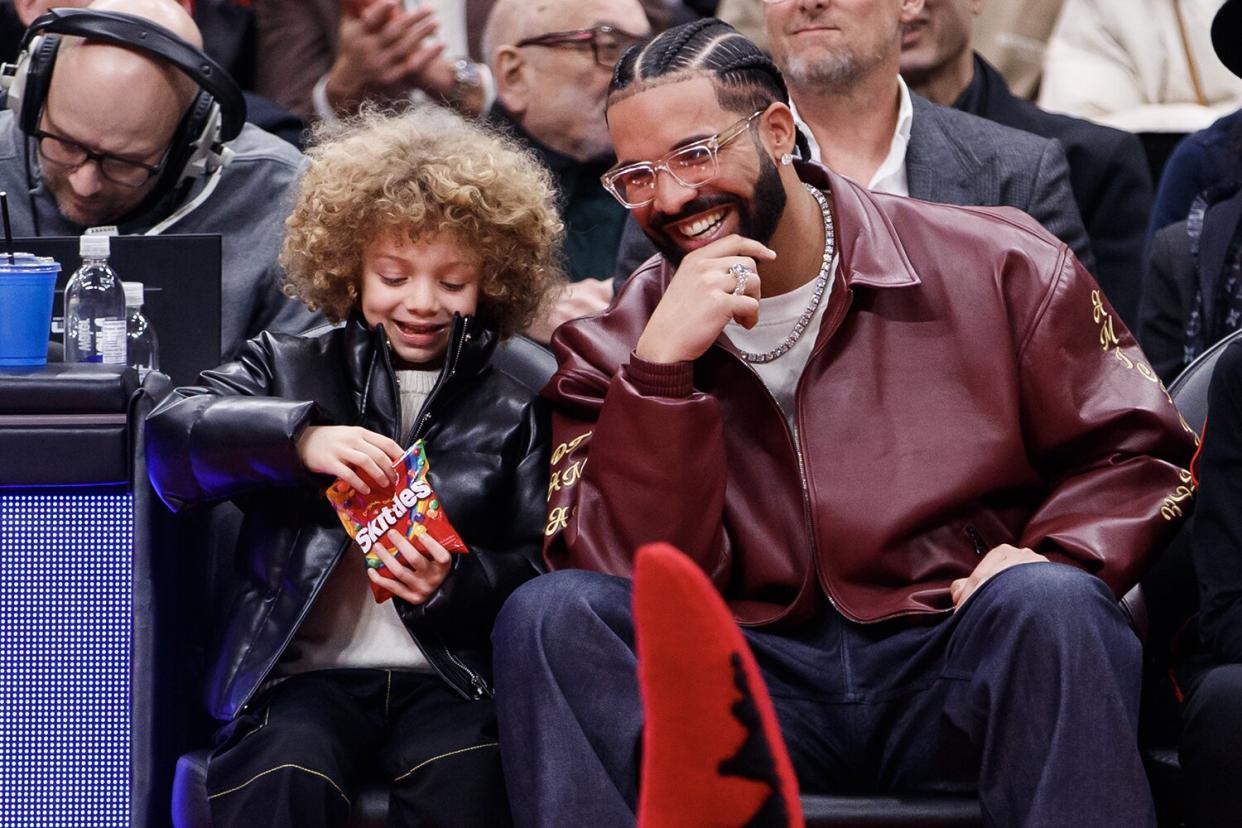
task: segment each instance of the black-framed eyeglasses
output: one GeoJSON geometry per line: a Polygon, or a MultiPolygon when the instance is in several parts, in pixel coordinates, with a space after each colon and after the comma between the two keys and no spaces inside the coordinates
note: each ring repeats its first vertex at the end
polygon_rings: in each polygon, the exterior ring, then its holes
{"type": "Polygon", "coordinates": [[[151,165],[92,150],[73,140],[38,129],[31,133],[36,140],[40,156],[47,161],[74,170],[89,161],[94,161],[103,177],[109,181],[126,187],[139,188],[151,178],[162,172],[167,158],[167,150],[157,165],[151,165]]]}
{"type": "Polygon", "coordinates": [[[571,48],[589,45],[592,51],[595,63],[605,68],[612,69],[625,51],[631,46],[645,39],[646,35],[636,35],[609,25],[601,25],[592,28],[548,33],[523,39],[515,44],[516,47],[539,46],[554,48],[571,48]]]}
{"type": "Polygon", "coordinates": [[[716,134],[673,150],[657,161],[632,163],[605,172],[601,177],[601,183],[621,204],[631,210],[654,201],[659,171],[666,172],[683,187],[696,188],[714,179],[718,174],[718,151],[747,131],[752,122],[767,110],[759,109],[716,134]]]}

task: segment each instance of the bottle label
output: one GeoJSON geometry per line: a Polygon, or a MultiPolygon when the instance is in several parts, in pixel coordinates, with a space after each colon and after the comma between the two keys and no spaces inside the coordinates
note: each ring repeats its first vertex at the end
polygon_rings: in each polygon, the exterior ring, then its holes
{"type": "Polygon", "coordinates": [[[98,350],[102,357],[102,361],[107,364],[127,364],[127,344],[126,337],[127,327],[125,319],[103,319],[98,321],[100,329],[98,350]]]}
{"type": "Polygon", "coordinates": [[[77,350],[83,359],[88,358],[95,350],[95,346],[90,318],[77,320],[77,350]]]}

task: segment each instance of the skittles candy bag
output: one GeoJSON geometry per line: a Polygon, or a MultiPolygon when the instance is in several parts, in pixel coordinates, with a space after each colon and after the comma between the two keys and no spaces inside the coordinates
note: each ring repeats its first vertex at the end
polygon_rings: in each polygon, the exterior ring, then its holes
{"type": "MultiPolygon", "coordinates": [[[[344,527],[364,554],[366,567],[379,570],[379,574],[388,577],[384,565],[373,550],[390,529],[394,529],[410,539],[416,549],[422,547],[412,539],[417,535],[428,534],[451,553],[467,553],[468,549],[450,523],[442,505],[427,479],[429,464],[423,440],[418,440],[393,466],[400,472],[397,483],[382,489],[373,489],[369,496],[359,493],[344,481],[338,480],[327,489],[327,497],[335,508],[344,527]]],[[[388,591],[371,582],[371,588],[376,602],[381,603],[392,597],[388,591]]]]}

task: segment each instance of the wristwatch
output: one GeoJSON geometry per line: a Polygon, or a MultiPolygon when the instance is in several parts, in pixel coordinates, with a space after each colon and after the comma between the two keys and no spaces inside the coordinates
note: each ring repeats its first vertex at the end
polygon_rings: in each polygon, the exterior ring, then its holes
{"type": "Polygon", "coordinates": [[[449,103],[454,107],[465,112],[473,112],[481,108],[481,102],[480,95],[482,91],[483,81],[482,74],[477,64],[465,58],[457,59],[452,65],[454,85],[449,97],[449,103]]]}

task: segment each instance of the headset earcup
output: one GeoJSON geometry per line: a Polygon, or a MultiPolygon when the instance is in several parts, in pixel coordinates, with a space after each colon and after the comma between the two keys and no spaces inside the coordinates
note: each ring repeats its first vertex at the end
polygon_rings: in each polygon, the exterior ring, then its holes
{"type": "Polygon", "coordinates": [[[19,67],[10,94],[17,91],[17,100],[9,99],[10,108],[16,110],[21,130],[28,135],[39,127],[39,118],[46,100],[60,41],[59,35],[45,34],[32,41],[23,67],[19,67]]]}
{"type": "Polygon", "coordinates": [[[220,124],[217,105],[213,97],[205,91],[200,91],[182,119],[172,141],[166,175],[170,176],[175,184],[202,174],[219,135],[220,124]]]}

